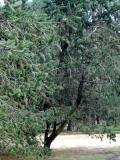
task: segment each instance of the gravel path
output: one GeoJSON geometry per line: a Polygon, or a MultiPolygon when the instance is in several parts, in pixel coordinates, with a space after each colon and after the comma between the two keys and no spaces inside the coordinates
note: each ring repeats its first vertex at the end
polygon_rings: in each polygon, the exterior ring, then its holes
{"type": "Polygon", "coordinates": [[[54,141],[51,146],[52,149],[59,149],[74,148],[80,148],[78,147],[83,148],[93,149],[96,148],[107,148],[116,147],[120,146],[120,135],[117,135],[116,142],[113,142],[113,140],[110,144],[110,140],[106,138],[106,137],[105,135],[102,141],[100,140],[102,139],[92,138],[91,136],[87,135],[61,135],[57,137],[54,141]]]}

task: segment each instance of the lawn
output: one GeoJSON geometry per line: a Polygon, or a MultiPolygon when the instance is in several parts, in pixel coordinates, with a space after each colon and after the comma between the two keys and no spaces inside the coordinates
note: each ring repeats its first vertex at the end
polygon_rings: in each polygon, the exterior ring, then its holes
{"type": "MultiPolygon", "coordinates": [[[[86,156],[73,158],[63,158],[65,159],[58,158],[53,159],[55,160],[107,160],[106,157],[101,155],[102,156],[98,155],[100,156],[86,156]]],[[[51,160],[52,160],[52,159],[51,158],[51,160]]]]}
{"type": "Polygon", "coordinates": [[[85,157],[75,158],[71,158],[68,160],[106,160],[105,156],[101,156],[103,155],[99,156],[85,156],[87,157],[83,156],[85,157]]]}
{"type": "Polygon", "coordinates": [[[120,155],[120,148],[116,147],[118,148],[104,149],[96,149],[98,150],[94,149],[95,150],[91,149],[92,150],[88,149],[83,148],[85,149],[78,148],[76,149],[67,149],[59,151],[58,150],[54,151],[50,159],[48,160],[112,160],[112,157],[116,157],[120,155]]]}

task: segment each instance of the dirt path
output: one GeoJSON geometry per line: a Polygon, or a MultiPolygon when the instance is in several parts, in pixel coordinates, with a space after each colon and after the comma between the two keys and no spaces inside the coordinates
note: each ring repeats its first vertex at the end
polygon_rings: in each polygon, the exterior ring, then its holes
{"type": "Polygon", "coordinates": [[[51,148],[54,149],[60,149],[75,148],[84,148],[88,149],[101,148],[107,148],[116,147],[120,146],[120,135],[117,135],[116,142],[113,142],[113,140],[110,144],[110,140],[105,137],[107,136],[104,136],[103,140],[95,138],[96,137],[92,138],[91,136],[87,135],[61,135],[57,137],[52,144],[51,148]]]}

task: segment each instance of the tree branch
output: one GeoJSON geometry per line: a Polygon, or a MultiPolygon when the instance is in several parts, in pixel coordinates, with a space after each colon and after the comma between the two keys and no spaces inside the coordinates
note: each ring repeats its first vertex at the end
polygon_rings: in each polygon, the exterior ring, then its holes
{"type": "Polygon", "coordinates": [[[50,124],[47,120],[46,125],[46,127],[44,139],[46,140],[48,137],[50,129],[50,124]]]}

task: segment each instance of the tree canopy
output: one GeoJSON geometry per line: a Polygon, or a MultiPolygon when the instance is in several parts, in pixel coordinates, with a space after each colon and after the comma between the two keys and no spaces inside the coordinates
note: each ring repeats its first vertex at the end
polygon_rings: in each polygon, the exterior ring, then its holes
{"type": "Polygon", "coordinates": [[[63,131],[67,124],[72,124],[73,119],[76,121],[77,125],[84,129],[87,127],[87,133],[93,132],[96,125],[95,122],[100,123],[103,128],[102,134],[107,132],[110,139],[114,139],[114,134],[110,132],[110,128],[108,127],[109,119],[113,119],[112,123],[118,124],[120,115],[119,108],[120,96],[120,75],[119,66],[120,61],[119,50],[120,52],[119,39],[120,34],[119,27],[119,2],[110,0],[80,0],[53,0],[40,3],[36,0],[29,4],[22,0],[20,4],[16,3],[16,1],[6,1],[5,6],[0,9],[0,95],[0,115],[1,120],[0,125],[1,132],[0,137],[1,137],[0,146],[3,146],[8,149],[11,143],[21,151],[21,146],[26,148],[32,146],[39,145],[35,137],[44,132],[44,146],[49,148],[53,140],[63,131]],[[14,132],[13,136],[10,135],[14,132]]]}

